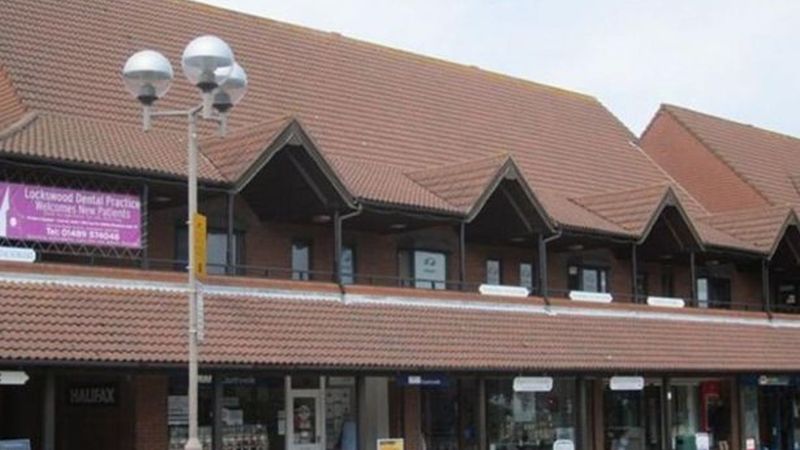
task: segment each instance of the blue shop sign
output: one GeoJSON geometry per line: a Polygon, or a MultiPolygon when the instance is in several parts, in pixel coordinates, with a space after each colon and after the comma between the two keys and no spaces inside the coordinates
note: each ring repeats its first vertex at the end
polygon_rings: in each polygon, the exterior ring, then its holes
{"type": "Polygon", "coordinates": [[[745,375],[740,378],[742,384],[748,386],[800,386],[800,377],[783,375],[745,375]]]}
{"type": "Polygon", "coordinates": [[[446,375],[440,374],[405,374],[397,376],[396,383],[401,386],[417,386],[424,387],[445,388],[449,386],[449,379],[446,375]]]}

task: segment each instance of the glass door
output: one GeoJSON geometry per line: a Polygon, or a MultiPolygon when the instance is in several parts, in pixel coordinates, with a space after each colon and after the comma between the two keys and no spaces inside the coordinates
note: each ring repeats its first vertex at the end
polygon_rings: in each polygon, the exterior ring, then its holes
{"type": "Polygon", "coordinates": [[[292,389],[288,390],[287,402],[291,416],[287,429],[287,450],[324,450],[322,426],[324,422],[322,415],[322,391],[318,389],[292,389]]]}

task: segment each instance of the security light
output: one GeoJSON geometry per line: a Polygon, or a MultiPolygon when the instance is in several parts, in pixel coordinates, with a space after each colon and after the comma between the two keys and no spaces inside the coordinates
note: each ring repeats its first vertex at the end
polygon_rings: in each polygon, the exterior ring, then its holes
{"type": "Polygon", "coordinates": [[[173,77],[173,69],[167,58],[157,51],[149,50],[143,50],[132,55],[126,62],[123,69],[123,79],[127,90],[144,105],[149,106],[168,91],[173,77]]]}

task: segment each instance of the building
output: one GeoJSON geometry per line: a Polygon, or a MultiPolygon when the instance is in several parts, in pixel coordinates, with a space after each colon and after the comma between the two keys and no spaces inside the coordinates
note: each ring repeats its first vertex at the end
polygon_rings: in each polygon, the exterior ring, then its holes
{"type": "MultiPolygon", "coordinates": [[[[176,62],[184,45],[199,33],[217,34],[230,43],[251,77],[248,97],[234,110],[226,138],[201,130],[201,209],[208,218],[209,276],[203,281],[204,323],[201,353],[201,429],[206,447],[223,449],[372,450],[378,438],[403,438],[406,450],[663,449],[794,449],[800,326],[787,290],[774,291],[775,279],[797,273],[795,215],[788,208],[775,234],[763,222],[736,217],[734,206],[772,209],[749,182],[700,180],[679,176],[654,140],[659,118],[640,141],[593,97],[299,27],[184,1],[8,1],[0,18],[0,187],[3,251],[14,257],[34,249],[36,262],[0,262],[0,369],[30,376],[24,385],[0,385],[0,439],[30,439],[34,449],[178,449],[186,435],[186,253],[185,125],[166,121],[143,133],[138,106],[126,93],[118,75],[126,57],[140,48],[155,48],[176,62]],[[529,296],[512,296],[511,285],[527,288],[529,296]]],[[[194,89],[179,77],[162,106],[184,106],[195,101],[194,89]]],[[[703,151],[678,141],[670,152],[703,151]]]]}

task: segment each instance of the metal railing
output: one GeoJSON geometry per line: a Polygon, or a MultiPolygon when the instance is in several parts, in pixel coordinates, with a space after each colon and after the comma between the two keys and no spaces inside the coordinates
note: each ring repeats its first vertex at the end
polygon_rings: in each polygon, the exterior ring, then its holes
{"type": "MultiPolygon", "coordinates": [[[[424,279],[391,275],[356,272],[342,274],[343,284],[348,284],[381,287],[394,287],[465,292],[477,292],[482,282],[445,279],[424,279]]],[[[330,270],[298,269],[289,267],[250,265],[240,264],[232,265],[209,263],[207,266],[209,275],[229,275],[282,280],[336,282],[335,272],[330,270]]],[[[42,254],[44,262],[58,262],[85,265],[96,267],[110,267],[180,272],[186,271],[187,261],[183,260],[152,258],[125,258],[83,255],[51,254],[42,254]]],[[[687,308],[714,309],[763,312],[768,310],[761,299],[751,301],[701,300],[683,298],[687,308]]],[[[622,303],[647,304],[647,294],[634,295],[630,292],[621,293],[611,291],[612,303],[622,303]]],[[[800,313],[800,305],[771,305],[770,312],[796,314],[800,313]]],[[[550,298],[568,298],[570,290],[561,288],[549,288],[546,296],[550,298]]],[[[533,287],[530,296],[541,296],[538,286],[533,287]]]]}

